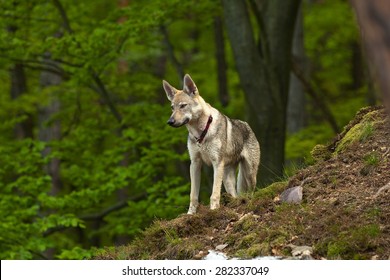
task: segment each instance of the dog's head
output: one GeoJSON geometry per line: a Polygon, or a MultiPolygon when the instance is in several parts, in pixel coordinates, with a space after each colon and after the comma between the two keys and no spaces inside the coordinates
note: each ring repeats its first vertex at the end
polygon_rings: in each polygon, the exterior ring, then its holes
{"type": "Polygon", "coordinates": [[[183,90],[179,90],[170,85],[170,84],[163,79],[163,86],[167,96],[168,100],[171,101],[172,114],[167,123],[173,127],[179,127],[188,123],[194,118],[198,115],[201,108],[197,99],[199,97],[199,93],[197,88],[194,82],[188,74],[184,76],[183,86],[183,90]]]}

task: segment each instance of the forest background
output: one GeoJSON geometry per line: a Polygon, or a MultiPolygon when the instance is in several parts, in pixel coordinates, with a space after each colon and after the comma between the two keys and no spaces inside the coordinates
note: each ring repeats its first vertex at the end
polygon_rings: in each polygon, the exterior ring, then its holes
{"type": "MultiPolygon", "coordinates": [[[[0,167],[0,259],[77,259],[89,257],[96,248],[126,244],[155,219],[169,219],[186,212],[189,198],[189,160],[186,148],[187,129],[172,129],[165,124],[171,110],[161,84],[163,78],[180,89],[185,72],[192,76],[205,100],[230,117],[248,120],[261,143],[262,155],[258,188],[282,179],[298,168],[311,163],[310,151],[315,144],[329,142],[361,107],[378,103],[378,98],[363,55],[356,19],[348,1],[340,0],[207,1],[185,0],[140,0],[100,1],[52,0],[12,1],[1,0],[0,5],[0,167]]],[[[201,199],[206,205],[211,192],[212,171],[205,167],[202,179],[201,199]]]]}

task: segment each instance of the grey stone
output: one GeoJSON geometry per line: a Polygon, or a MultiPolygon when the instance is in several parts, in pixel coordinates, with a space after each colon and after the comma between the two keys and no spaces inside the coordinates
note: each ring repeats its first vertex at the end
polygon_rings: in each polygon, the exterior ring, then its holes
{"type": "Polygon", "coordinates": [[[219,244],[221,245],[217,245],[215,248],[215,249],[220,251],[221,250],[225,249],[228,245],[229,244],[219,244]]]}
{"type": "Polygon", "coordinates": [[[296,186],[298,187],[293,187],[289,188],[282,192],[282,193],[280,196],[280,200],[281,202],[294,203],[300,203],[302,200],[303,192],[303,188],[300,186],[296,186]]]}
{"type": "Polygon", "coordinates": [[[291,253],[293,257],[301,256],[301,259],[308,259],[308,258],[313,252],[313,248],[309,246],[296,246],[291,244],[289,247],[293,249],[292,250],[291,253]]]}

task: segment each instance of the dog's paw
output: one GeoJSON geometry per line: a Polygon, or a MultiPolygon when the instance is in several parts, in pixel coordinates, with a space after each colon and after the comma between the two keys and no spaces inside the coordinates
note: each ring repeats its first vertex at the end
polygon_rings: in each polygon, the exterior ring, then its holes
{"type": "Polygon", "coordinates": [[[219,207],[219,205],[220,197],[216,198],[212,196],[210,198],[210,209],[213,210],[218,209],[219,207]]]}
{"type": "Polygon", "coordinates": [[[218,205],[212,205],[210,206],[210,210],[215,210],[220,208],[220,207],[219,203],[218,205]]]}
{"type": "Polygon", "coordinates": [[[190,206],[188,211],[187,214],[190,215],[195,214],[197,210],[197,207],[193,206],[190,206]]]}
{"type": "Polygon", "coordinates": [[[210,207],[211,210],[214,210],[219,208],[220,206],[219,200],[215,201],[211,200],[210,207]]]}

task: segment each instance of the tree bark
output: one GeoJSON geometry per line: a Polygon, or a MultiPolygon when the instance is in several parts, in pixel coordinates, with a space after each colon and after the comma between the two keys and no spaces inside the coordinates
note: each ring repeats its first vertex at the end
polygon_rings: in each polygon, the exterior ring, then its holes
{"type": "MultiPolygon", "coordinates": [[[[306,100],[305,96],[304,87],[302,83],[292,70],[290,76],[290,84],[288,100],[287,115],[287,131],[292,134],[297,132],[304,128],[305,124],[305,110],[306,100]]],[[[295,62],[299,64],[300,68],[305,72],[306,66],[306,61],[304,45],[303,21],[302,10],[302,6],[301,4],[298,14],[295,27],[292,50],[292,54],[295,62]]]]}
{"type": "Polygon", "coordinates": [[[379,84],[384,100],[384,102],[387,106],[388,111],[390,112],[390,79],[388,74],[390,71],[390,27],[388,20],[390,17],[390,3],[386,0],[373,0],[367,1],[351,0],[351,4],[355,9],[358,21],[361,28],[363,42],[365,46],[366,52],[373,68],[373,72],[379,84]]]}
{"type": "MultiPolygon", "coordinates": [[[[9,74],[10,76],[11,84],[10,91],[11,99],[16,99],[27,92],[27,82],[24,67],[22,64],[16,63],[10,70],[9,74]]],[[[33,117],[29,114],[27,114],[27,118],[20,123],[16,124],[14,131],[15,131],[15,135],[17,139],[33,138],[33,132],[34,122],[33,117]]]]}
{"type": "Polygon", "coordinates": [[[225,52],[225,42],[223,34],[223,23],[221,17],[215,17],[214,20],[214,33],[216,53],[217,66],[218,84],[218,93],[221,104],[225,107],[229,104],[229,96],[227,82],[227,72],[226,74],[227,66],[225,52]]]}
{"type": "MultiPolygon", "coordinates": [[[[55,114],[59,112],[60,108],[60,102],[57,97],[54,97],[50,104],[47,106],[40,108],[38,118],[38,122],[39,130],[38,134],[39,140],[47,142],[54,140],[59,140],[61,135],[61,129],[60,122],[56,121],[49,125],[48,126],[47,121],[55,114]]],[[[51,176],[52,180],[52,188],[50,192],[51,195],[57,195],[61,189],[60,166],[60,159],[53,158],[47,165],[47,173],[51,176]]],[[[42,71],[40,78],[40,83],[42,87],[46,87],[58,85],[62,82],[62,78],[59,76],[50,72],[42,71]]],[[[45,155],[50,153],[50,147],[46,147],[43,153],[45,155]]],[[[50,54],[46,54],[44,60],[50,60],[50,54]]]]}
{"type": "Polygon", "coordinates": [[[284,151],[286,127],[286,113],[289,83],[292,36],[300,0],[266,0],[258,3],[253,1],[252,6],[257,8],[255,12],[261,33],[258,47],[255,41],[247,7],[246,1],[222,0],[226,25],[242,87],[245,93],[248,107],[250,124],[260,142],[261,152],[261,163],[258,181],[262,184],[267,184],[282,176],[284,160],[284,151]]]}
{"type": "MultiPolygon", "coordinates": [[[[27,93],[27,79],[25,73],[25,69],[22,63],[17,62],[10,68],[9,73],[11,83],[10,88],[10,95],[12,100],[19,98],[23,94],[27,93]]],[[[33,117],[29,114],[27,114],[27,119],[17,124],[14,129],[14,132],[17,139],[33,138],[33,132],[34,122],[33,117]]],[[[15,33],[19,27],[11,25],[7,27],[7,31],[11,33],[15,33]]]]}
{"type": "Polygon", "coordinates": [[[163,34],[164,42],[167,52],[169,58],[171,62],[176,70],[178,76],[178,80],[179,80],[181,84],[183,79],[185,72],[184,74],[184,69],[182,64],[179,61],[175,55],[174,51],[174,47],[170,40],[168,31],[167,30],[165,26],[161,26],[160,29],[161,33],[163,34]]]}

